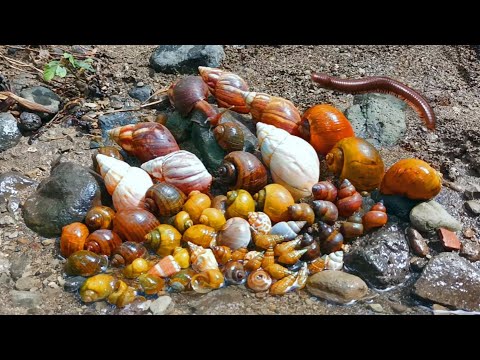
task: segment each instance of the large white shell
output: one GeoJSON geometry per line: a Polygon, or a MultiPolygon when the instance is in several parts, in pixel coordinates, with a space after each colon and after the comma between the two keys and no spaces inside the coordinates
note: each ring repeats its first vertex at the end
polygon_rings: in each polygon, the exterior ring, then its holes
{"type": "Polygon", "coordinates": [[[313,147],[306,141],[296,136],[291,135],[285,130],[263,123],[257,123],[257,136],[264,163],[269,167],[274,182],[282,185],[288,189],[295,200],[311,195],[311,190],[313,185],[318,182],[320,174],[320,166],[317,154],[313,147]]]}
{"type": "Polygon", "coordinates": [[[269,234],[275,235],[279,235],[283,236],[286,240],[293,240],[305,225],[308,222],[304,221],[289,221],[287,222],[280,222],[274,225],[271,230],[269,234]]]}
{"type": "Polygon", "coordinates": [[[206,193],[209,189],[213,179],[211,175],[197,156],[185,150],[178,150],[164,156],[158,157],[141,165],[141,168],[148,172],[152,176],[160,181],[168,183],[175,186],[187,194],[194,190],[206,193]]]}
{"type": "Polygon", "coordinates": [[[122,161],[99,153],[96,158],[99,165],[101,174],[103,178],[108,192],[112,195],[113,205],[117,211],[128,208],[134,208],[138,207],[143,208],[146,192],[153,184],[149,175],[143,170],[139,168],[133,167],[122,161]]]}
{"type": "Polygon", "coordinates": [[[245,219],[238,217],[234,217],[227,220],[227,221],[218,232],[217,241],[217,245],[227,246],[231,248],[232,250],[236,250],[240,248],[247,247],[251,240],[251,232],[249,223],[245,219]]]}
{"type": "Polygon", "coordinates": [[[212,270],[219,269],[217,261],[212,250],[210,249],[206,249],[201,246],[196,245],[188,241],[188,245],[190,249],[190,258],[193,270],[198,271],[196,272],[201,272],[212,269],[212,270]]]}

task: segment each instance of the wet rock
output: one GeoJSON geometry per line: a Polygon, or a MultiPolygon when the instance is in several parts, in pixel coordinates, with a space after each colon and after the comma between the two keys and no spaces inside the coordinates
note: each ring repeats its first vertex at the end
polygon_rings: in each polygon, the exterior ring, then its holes
{"type": "Polygon", "coordinates": [[[410,213],[410,220],[413,227],[422,232],[427,233],[431,233],[442,227],[455,232],[462,230],[462,224],[454,218],[437,202],[431,199],[430,201],[421,203],[414,207],[410,213]]]}
{"type": "Polygon", "coordinates": [[[38,130],[42,125],[42,121],[39,115],[38,115],[34,113],[26,112],[22,112],[19,119],[20,119],[18,126],[21,130],[28,133],[28,132],[32,132],[38,130]]]}
{"type": "Polygon", "coordinates": [[[402,314],[410,311],[410,308],[400,303],[399,303],[394,302],[390,303],[390,306],[393,311],[394,312],[398,314],[402,314]]]}
{"type": "Polygon", "coordinates": [[[202,161],[208,170],[213,174],[220,166],[226,153],[218,144],[214,136],[212,131],[208,127],[204,127],[196,123],[193,123],[192,130],[192,135],[191,135],[193,143],[198,150],[201,156],[200,157],[202,161]]]}
{"type": "Polygon", "coordinates": [[[467,199],[472,200],[476,200],[480,199],[480,185],[475,183],[469,183],[465,188],[464,194],[467,199]]]}
{"type": "Polygon", "coordinates": [[[142,102],[146,101],[150,96],[152,93],[152,89],[150,85],[142,86],[138,86],[137,84],[137,86],[129,90],[128,95],[129,93],[129,96],[142,102]]]}
{"type": "Polygon", "coordinates": [[[43,120],[51,119],[59,110],[61,100],[59,96],[51,90],[45,87],[41,86],[36,86],[23,90],[20,94],[20,96],[26,99],[41,105],[52,111],[52,114],[44,113],[37,113],[43,120]]]}
{"type": "Polygon", "coordinates": [[[390,95],[369,93],[369,94],[354,95],[353,105],[344,112],[346,116],[352,124],[356,136],[364,138],[375,146],[388,146],[396,144],[400,138],[402,138],[406,130],[405,115],[406,103],[390,95]]]}
{"type": "Polygon", "coordinates": [[[26,225],[34,231],[45,237],[53,237],[61,234],[62,227],[73,222],[82,222],[87,211],[93,206],[101,204],[101,188],[98,182],[98,177],[94,176],[90,170],[77,164],[69,162],[65,162],[58,165],[52,169],[50,177],[46,179],[40,184],[35,193],[30,196],[26,201],[23,208],[23,215],[26,225]]]}
{"type": "Polygon", "coordinates": [[[42,296],[38,293],[27,291],[23,291],[12,290],[10,293],[13,305],[28,308],[34,308],[39,306],[42,302],[42,296]]]}
{"type": "Polygon", "coordinates": [[[424,258],[413,256],[410,260],[410,267],[412,271],[417,273],[421,272],[426,265],[427,265],[428,261],[426,258],[424,258]]]}
{"type": "Polygon", "coordinates": [[[23,274],[30,260],[27,254],[16,254],[12,256],[11,263],[10,272],[12,279],[16,280],[22,277],[23,274]]]}
{"type": "Polygon", "coordinates": [[[409,267],[409,248],[402,229],[399,225],[391,223],[380,229],[369,234],[352,244],[350,253],[345,254],[344,261],[345,266],[352,272],[355,273],[367,282],[378,288],[384,289],[402,283],[405,279],[408,273],[409,267]]]}
{"type": "Polygon", "coordinates": [[[476,311],[480,310],[480,271],[476,268],[467,260],[454,253],[445,252],[433,257],[425,268],[420,277],[414,285],[413,290],[416,295],[427,300],[444,305],[466,310],[476,311]]]}
{"type": "Polygon", "coordinates": [[[165,125],[170,131],[174,137],[177,143],[181,143],[185,141],[190,138],[190,134],[192,127],[192,122],[187,118],[182,117],[177,110],[173,112],[168,114],[167,119],[165,125]]]}
{"type": "Polygon", "coordinates": [[[341,271],[325,270],[309,277],[307,283],[306,288],[312,295],[330,301],[343,304],[354,300],[358,300],[364,297],[368,291],[368,287],[364,281],[358,277],[341,271]]]}
{"type": "Polygon", "coordinates": [[[385,311],[381,305],[379,304],[369,304],[368,307],[373,311],[376,313],[385,313],[385,311]]]}
{"type": "Polygon", "coordinates": [[[4,151],[18,144],[22,135],[17,125],[17,121],[10,113],[6,112],[0,112],[0,152],[4,151]]]}
{"type": "Polygon", "coordinates": [[[258,139],[254,134],[255,128],[252,133],[252,128],[248,127],[246,124],[252,125],[254,123],[245,116],[241,114],[234,113],[233,111],[227,110],[222,116],[218,124],[229,122],[233,122],[239,126],[242,130],[244,135],[244,146],[243,151],[249,152],[253,153],[255,149],[258,149],[258,139]]]}
{"type": "Polygon", "coordinates": [[[479,243],[474,241],[467,240],[463,242],[462,242],[460,251],[459,255],[473,262],[480,261],[480,245],[479,243]]]}
{"type": "Polygon", "coordinates": [[[30,276],[26,276],[28,277],[22,277],[16,281],[15,286],[16,290],[26,291],[36,287],[38,288],[40,285],[40,280],[30,276]]]}
{"type": "Polygon", "coordinates": [[[425,240],[421,234],[416,230],[411,227],[410,227],[406,229],[406,236],[409,242],[410,246],[411,249],[414,254],[419,256],[424,257],[429,254],[429,249],[427,244],[425,240]]]}
{"type": "Polygon", "coordinates": [[[460,250],[461,246],[461,244],[458,238],[455,233],[450,231],[443,228],[439,228],[441,229],[438,229],[438,234],[441,242],[443,246],[446,250],[460,250]]]}
{"type": "Polygon", "coordinates": [[[37,184],[38,183],[28,178],[17,172],[7,172],[0,175],[0,204],[7,203],[9,199],[13,196],[17,195],[20,191],[25,189],[30,186],[37,184]]]}
{"type": "Polygon", "coordinates": [[[480,215],[480,202],[475,200],[472,200],[465,202],[465,208],[473,214],[476,215],[480,215]]]}
{"type": "Polygon", "coordinates": [[[383,201],[389,215],[394,215],[401,219],[405,221],[409,221],[409,216],[412,209],[417,205],[422,202],[417,200],[412,200],[402,196],[396,195],[387,195],[381,194],[378,190],[374,190],[371,194],[371,198],[376,202],[383,201]]]}
{"type": "Polygon", "coordinates": [[[65,279],[65,282],[63,286],[65,291],[70,292],[76,292],[83,284],[86,280],[87,278],[80,276],[74,276],[76,277],[72,277],[65,279]]]}
{"type": "Polygon", "coordinates": [[[150,58],[150,64],[156,72],[160,72],[167,73],[198,74],[198,66],[218,67],[225,56],[222,46],[218,45],[160,45],[155,49],[150,58]]]}
{"type": "Polygon", "coordinates": [[[161,296],[151,303],[149,308],[151,312],[155,315],[164,315],[167,311],[172,303],[172,300],[170,296],[161,296]]]}
{"type": "Polygon", "coordinates": [[[113,145],[114,143],[108,136],[107,131],[112,129],[118,127],[130,124],[135,124],[139,122],[139,119],[131,112],[121,112],[117,113],[114,113],[103,115],[99,117],[99,126],[102,132],[102,139],[105,146],[109,145],[113,145]]]}

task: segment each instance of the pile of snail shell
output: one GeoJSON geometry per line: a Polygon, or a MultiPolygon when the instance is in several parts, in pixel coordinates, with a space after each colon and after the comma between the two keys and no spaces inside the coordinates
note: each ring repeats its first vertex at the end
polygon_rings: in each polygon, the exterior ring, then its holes
{"type": "Polygon", "coordinates": [[[161,123],[143,123],[128,125],[111,130],[109,134],[124,151],[142,160],[142,167],[133,167],[125,162],[115,147],[102,147],[94,157],[94,167],[101,175],[112,198],[113,208],[96,206],[89,210],[84,221],[65,226],[60,237],[60,253],[66,258],[65,275],[86,277],[78,290],[81,300],[87,303],[104,300],[119,307],[168,291],[173,292],[192,291],[204,293],[226,286],[244,284],[251,291],[280,295],[304,288],[309,275],[325,270],[342,270],[344,243],[386,224],[388,219],[385,206],[380,202],[366,212],[362,210],[363,199],[359,192],[379,188],[383,194],[395,194],[415,199],[430,199],[440,191],[441,177],[426,163],[417,159],[401,160],[385,172],[383,161],[375,148],[364,139],[356,138],[348,121],[341,112],[329,105],[315,106],[301,116],[290,101],[264,94],[248,92],[247,84],[237,75],[217,69],[200,67],[201,77],[186,77],[173,84],[168,93],[172,104],[185,117],[194,109],[202,110],[212,126],[217,141],[228,152],[222,164],[213,177],[197,156],[180,148],[169,130],[161,123]],[[242,113],[250,113],[256,125],[260,156],[241,150],[242,130],[235,126],[218,128],[220,115],[205,100],[210,91],[221,105],[242,113]],[[329,170],[338,180],[339,186],[328,180],[320,181],[320,161],[324,156],[329,170]],[[214,196],[210,192],[213,180],[219,181],[229,188],[228,192],[214,196]],[[273,182],[268,184],[269,173],[273,182]]]}

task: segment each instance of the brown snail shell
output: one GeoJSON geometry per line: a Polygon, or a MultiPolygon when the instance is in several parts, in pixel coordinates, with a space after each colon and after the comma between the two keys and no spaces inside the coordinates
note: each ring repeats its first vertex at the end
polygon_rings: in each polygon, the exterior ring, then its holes
{"type": "Polygon", "coordinates": [[[85,250],[88,250],[101,255],[105,255],[110,256],[115,249],[121,246],[122,242],[121,238],[111,230],[104,229],[100,229],[95,231],[87,237],[84,247],[85,250]]]}
{"type": "Polygon", "coordinates": [[[329,224],[334,224],[337,219],[339,214],[337,208],[335,204],[329,201],[323,200],[315,200],[312,202],[315,213],[319,218],[320,220],[329,224]]]}
{"type": "Polygon", "coordinates": [[[239,261],[231,260],[225,264],[222,271],[224,276],[227,283],[237,285],[243,284],[246,281],[247,277],[243,264],[239,261]]]}
{"type": "Polygon", "coordinates": [[[254,237],[254,241],[256,246],[262,249],[267,249],[271,246],[274,246],[286,240],[283,236],[279,235],[265,234],[255,234],[254,237]]]}
{"type": "Polygon", "coordinates": [[[285,253],[291,252],[292,251],[301,244],[301,239],[302,238],[298,237],[293,240],[281,243],[282,244],[277,244],[274,248],[274,252],[275,256],[279,256],[285,253]]]}
{"type": "Polygon", "coordinates": [[[311,207],[308,204],[304,203],[300,203],[298,204],[294,204],[289,206],[288,208],[290,219],[296,221],[306,221],[308,225],[312,225],[314,223],[315,219],[315,214],[311,207]]]}
{"type": "Polygon", "coordinates": [[[75,252],[84,249],[85,242],[89,234],[88,228],[83,224],[79,222],[75,222],[70,224],[63,227],[60,239],[60,250],[63,257],[68,257],[75,252]]]}
{"type": "Polygon", "coordinates": [[[113,233],[114,232],[119,235],[123,241],[144,242],[145,236],[147,234],[156,227],[160,225],[160,223],[155,216],[151,213],[149,211],[137,208],[138,209],[127,209],[119,211],[114,219],[113,233]]]}
{"type": "Polygon", "coordinates": [[[244,219],[239,217],[233,217],[228,220],[218,233],[217,244],[223,246],[227,246],[233,250],[236,250],[240,248],[246,248],[251,240],[251,235],[250,226],[248,222],[244,219]]]}
{"type": "Polygon", "coordinates": [[[381,201],[372,206],[372,208],[362,217],[362,221],[365,231],[368,231],[374,228],[380,227],[384,226],[387,222],[388,218],[385,207],[381,201]]]}
{"type": "Polygon", "coordinates": [[[167,224],[161,224],[148,233],[145,237],[145,244],[155,251],[158,255],[162,257],[174,254],[173,253],[175,248],[180,246],[180,242],[183,236],[172,226],[167,224]]]}
{"type": "Polygon", "coordinates": [[[338,211],[339,216],[345,217],[349,217],[355,212],[362,206],[363,200],[362,196],[356,191],[356,189],[349,180],[345,179],[342,183],[339,189],[338,194],[338,199],[336,204],[338,211]]]}
{"type": "Polygon", "coordinates": [[[214,289],[220,288],[224,283],[224,277],[222,273],[219,269],[209,269],[193,276],[191,280],[191,286],[194,291],[200,293],[206,293],[214,289]]]}
{"type": "Polygon", "coordinates": [[[164,289],[165,285],[165,280],[162,278],[155,275],[149,274],[141,274],[137,279],[143,292],[147,295],[151,295],[156,294],[164,289]]]}
{"type": "Polygon", "coordinates": [[[65,274],[72,276],[82,276],[87,277],[95,275],[105,271],[108,265],[108,258],[105,256],[99,255],[87,250],[80,250],[70,255],[65,265],[65,274]]]}
{"type": "Polygon", "coordinates": [[[183,234],[189,227],[193,226],[193,222],[191,219],[189,214],[185,211],[181,211],[175,216],[174,221],[174,226],[179,232],[183,234]]]}
{"type": "Polygon", "coordinates": [[[264,270],[265,269],[269,266],[275,263],[273,246],[270,246],[265,253],[262,261],[261,266],[264,270]]]}
{"type": "Polygon", "coordinates": [[[105,274],[99,274],[89,278],[84,282],[79,291],[82,301],[87,303],[101,300],[105,299],[115,291],[115,287],[117,280],[113,276],[105,274]]]}
{"type": "Polygon", "coordinates": [[[186,268],[188,269],[183,269],[175,274],[169,278],[168,284],[171,291],[176,292],[181,292],[191,290],[191,281],[192,277],[197,273],[190,268],[186,268]]]}
{"type": "Polygon", "coordinates": [[[362,217],[357,214],[355,214],[351,216],[340,226],[340,231],[345,239],[351,239],[363,235],[364,231],[364,229],[362,217]]]}
{"type": "Polygon", "coordinates": [[[313,185],[312,189],[312,193],[313,195],[315,200],[320,200],[329,201],[333,203],[336,200],[337,196],[337,189],[333,183],[329,181],[321,181],[313,185]]]}
{"type": "Polygon", "coordinates": [[[310,245],[304,248],[305,249],[307,250],[305,254],[301,257],[301,260],[306,261],[311,261],[315,259],[321,255],[320,246],[318,242],[314,240],[310,245]]]}
{"type": "Polygon", "coordinates": [[[136,297],[136,293],[135,289],[129,286],[125,282],[118,280],[115,285],[114,290],[107,298],[107,302],[116,306],[122,308],[134,301],[136,297]]]}
{"type": "Polygon", "coordinates": [[[190,242],[194,244],[202,247],[207,248],[214,244],[217,237],[217,232],[211,227],[205,225],[199,224],[200,225],[195,225],[187,229],[184,233],[182,239],[185,242],[190,242]]]}
{"type": "Polygon", "coordinates": [[[253,258],[249,260],[244,264],[244,268],[247,272],[251,272],[256,270],[260,268],[262,264],[263,258],[264,260],[264,254],[262,253],[260,253],[253,258]]]}
{"type": "Polygon", "coordinates": [[[248,276],[247,283],[248,288],[255,292],[261,292],[266,291],[271,287],[272,283],[272,279],[268,272],[262,269],[259,269],[254,271],[248,276]]]}
{"type": "Polygon", "coordinates": [[[219,210],[225,215],[227,207],[227,197],[224,195],[218,195],[214,197],[211,204],[211,207],[219,210]]]}
{"type": "Polygon", "coordinates": [[[216,139],[221,148],[228,152],[237,151],[241,151],[244,147],[244,142],[245,140],[243,130],[236,124],[232,122],[225,122],[216,126],[213,132],[216,139]]]}
{"type": "Polygon", "coordinates": [[[211,200],[209,196],[198,191],[195,190],[189,193],[188,198],[183,207],[183,210],[187,212],[190,216],[190,217],[194,224],[199,224],[199,219],[201,215],[204,210],[211,207],[211,200]]]}
{"type": "Polygon", "coordinates": [[[187,197],[181,190],[174,186],[167,183],[156,183],[147,190],[145,197],[145,208],[149,211],[157,215],[166,217],[175,215],[181,211],[187,197]]]}
{"type": "Polygon", "coordinates": [[[232,252],[232,260],[235,261],[244,260],[245,257],[248,252],[248,250],[246,247],[242,247],[232,252]]]}
{"type": "Polygon", "coordinates": [[[145,258],[148,256],[148,252],[146,248],[143,244],[134,242],[124,242],[117,248],[113,251],[112,256],[111,265],[115,267],[125,266],[131,263],[138,258],[145,258]]]}
{"type": "Polygon", "coordinates": [[[271,275],[271,277],[277,280],[279,280],[289,275],[293,275],[294,273],[286,268],[278,264],[273,264],[264,269],[271,275]]]}
{"type": "Polygon", "coordinates": [[[296,278],[294,274],[290,275],[288,275],[280,280],[274,283],[270,288],[270,294],[275,295],[283,295],[287,292],[291,290],[295,282],[296,278]]]}
{"type": "Polygon", "coordinates": [[[89,210],[86,215],[85,219],[85,223],[91,232],[100,229],[112,229],[113,225],[113,220],[115,216],[115,211],[107,206],[95,206],[89,210]]]}
{"type": "Polygon", "coordinates": [[[318,233],[320,242],[320,249],[322,253],[327,254],[341,250],[343,246],[343,235],[336,230],[335,231],[333,227],[319,221],[319,229],[318,233]]]}
{"type": "Polygon", "coordinates": [[[231,260],[232,254],[232,252],[230,248],[226,246],[212,246],[211,248],[213,252],[218,263],[222,265],[227,263],[227,262],[231,260]]]}
{"type": "Polygon", "coordinates": [[[293,251],[281,254],[278,258],[277,261],[282,264],[291,265],[295,264],[307,251],[307,249],[302,249],[300,250],[293,250],[293,251]]]}
{"type": "Polygon", "coordinates": [[[313,244],[314,240],[313,236],[308,233],[304,233],[304,234],[298,236],[302,239],[301,240],[300,247],[307,247],[313,244]]]}
{"type": "Polygon", "coordinates": [[[257,157],[250,153],[242,151],[233,151],[225,156],[221,166],[220,167],[217,172],[220,181],[229,185],[231,189],[243,189],[253,194],[257,192],[265,186],[267,185],[267,170],[257,157]]]}
{"type": "Polygon", "coordinates": [[[269,184],[253,196],[256,202],[257,210],[266,213],[270,218],[273,224],[274,223],[290,220],[289,219],[288,207],[295,203],[293,198],[289,191],[283,186],[279,184],[269,184]]]}

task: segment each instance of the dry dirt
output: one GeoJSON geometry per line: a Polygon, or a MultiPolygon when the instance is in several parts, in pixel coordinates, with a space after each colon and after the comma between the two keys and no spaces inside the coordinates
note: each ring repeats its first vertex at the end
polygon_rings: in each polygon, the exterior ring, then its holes
{"type": "MultiPolygon", "coordinates": [[[[354,77],[379,75],[392,77],[411,86],[423,94],[432,105],[438,119],[437,130],[433,133],[427,132],[417,115],[409,108],[407,112],[407,134],[400,145],[382,151],[387,167],[401,157],[418,157],[429,161],[447,177],[463,186],[469,180],[479,181],[476,171],[480,162],[480,134],[478,126],[480,115],[480,63],[473,49],[467,46],[226,46],[223,67],[235,72],[245,79],[253,91],[261,91],[291,99],[302,112],[314,104],[330,103],[342,110],[351,105],[353,96],[320,89],[310,79],[311,72],[319,71],[338,76],[354,77]]],[[[430,308],[412,299],[404,286],[381,294],[372,291],[373,300],[367,300],[346,306],[330,304],[309,296],[306,291],[290,293],[282,297],[258,297],[241,287],[231,286],[205,295],[191,294],[171,294],[175,306],[169,313],[176,314],[375,314],[367,304],[374,302],[382,305],[386,313],[393,314],[399,312],[397,304],[401,303],[409,314],[431,314],[430,308]]],[[[0,285],[0,314],[79,314],[134,313],[134,310],[116,310],[103,303],[84,306],[76,295],[62,291],[62,262],[56,241],[40,237],[25,226],[18,211],[14,223],[0,228],[0,252],[10,260],[27,259],[27,266],[22,275],[30,275],[40,280],[37,292],[42,295],[42,305],[33,309],[13,306],[10,294],[15,285],[8,280],[0,285]]],[[[18,145],[0,154],[0,173],[13,170],[18,171],[37,181],[48,177],[51,164],[60,155],[71,161],[91,166],[90,136],[80,127],[56,124],[51,126],[36,140],[28,144],[28,137],[23,137],[18,145]]],[[[128,97],[127,91],[137,82],[141,81],[157,90],[168,85],[178,76],[155,73],[148,65],[148,59],[155,46],[116,46],[99,46],[96,55],[100,77],[99,87],[109,96],[116,95],[128,97]]],[[[480,229],[478,221],[464,210],[461,194],[445,187],[440,196],[446,199],[445,208],[463,222],[463,230],[471,228],[478,234],[480,229]]],[[[29,85],[43,85],[34,69],[28,67],[12,68],[10,63],[0,56],[0,73],[29,85]],[[29,70],[30,75],[18,70],[29,70]]],[[[0,45],[0,54],[42,67],[42,62],[35,63],[36,53],[21,51],[7,53],[7,47],[0,45]]],[[[33,187],[20,194],[22,202],[33,191],[33,187]]]]}

